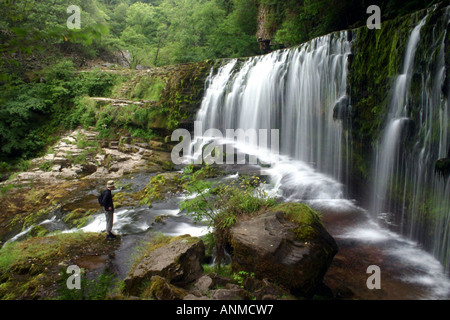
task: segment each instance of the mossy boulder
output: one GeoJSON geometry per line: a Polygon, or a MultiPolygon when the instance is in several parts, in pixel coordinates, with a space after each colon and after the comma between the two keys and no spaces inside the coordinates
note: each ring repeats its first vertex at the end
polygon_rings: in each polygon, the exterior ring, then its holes
{"type": "Polygon", "coordinates": [[[149,249],[137,263],[132,267],[124,281],[127,293],[130,295],[138,296],[146,290],[146,284],[155,276],[163,277],[171,284],[179,286],[183,286],[192,282],[199,278],[203,272],[202,263],[205,253],[205,248],[203,242],[200,238],[185,235],[168,239],[166,243],[161,243],[149,249]]]}
{"type": "Polygon", "coordinates": [[[311,297],[319,286],[337,251],[336,243],[323,226],[317,213],[307,206],[299,203],[287,203],[275,207],[255,217],[239,221],[231,230],[231,243],[233,250],[233,270],[243,270],[254,273],[257,278],[267,278],[290,289],[293,294],[300,296],[311,297]]]}

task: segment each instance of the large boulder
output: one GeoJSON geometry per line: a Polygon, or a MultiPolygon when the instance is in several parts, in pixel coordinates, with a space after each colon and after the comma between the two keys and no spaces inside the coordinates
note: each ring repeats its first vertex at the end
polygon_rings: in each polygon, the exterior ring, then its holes
{"type": "Polygon", "coordinates": [[[231,244],[233,249],[233,269],[254,272],[257,278],[266,278],[290,289],[293,294],[309,297],[321,285],[323,278],[337,251],[336,243],[323,226],[317,213],[304,204],[296,203],[286,203],[275,207],[269,211],[261,214],[256,217],[239,221],[230,231],[231,244]]]}
{"type": "Polygon", "coordinates": [[[125,284],[128,294],[133,295],[139,295],[146,283],[154,276],[159,276],[165,278],[170,283],[175,285],[182,286],[194,281],[202,275],[203,271],[201,264],[204,258],[205,250],[204,244],[202,240],[196,237],[186,235],[174,238],[166,244],[159,246],[148,252],[144,256],[130,271],[125,279],[125,284]]]}

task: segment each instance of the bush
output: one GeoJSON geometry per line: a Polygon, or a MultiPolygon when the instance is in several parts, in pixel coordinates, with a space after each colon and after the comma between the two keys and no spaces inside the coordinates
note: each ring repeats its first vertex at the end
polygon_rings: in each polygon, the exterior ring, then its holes
{"type": "MultiPolygon", "coordinates": [[[[214,176],[214,169],[207,165],[192,174],[188,173],[183,176],[188,181],[184,186],[190,195],[182,202],[181,207],[198,222],[206,222],[213,231],[217,253],[217,261],[220,263],[224,253],[224,248],[228,241],[228,234],[230,229],[235,223],[239,216],[252,214],[264,208],[270,207],[276,205],[276,199],[268,195],[261,186],[263,184],[259,177],[240,176],[237,180],[222,182],[215,185],[206,179],[214,176]]],[[[192,170],[187,170],[187,172],[192,172],[192,170]]]]}
{"type": "Polygon", "coordinates": [[[77,96],[86,95],[93,97],[97,97],[110,96],[113,88],[116,83],[119,76],[106,72],[102,72],[97,69],[91,72],[80,72],[76,78],[76,81],[74,85],[74,91],[77,96]]]}

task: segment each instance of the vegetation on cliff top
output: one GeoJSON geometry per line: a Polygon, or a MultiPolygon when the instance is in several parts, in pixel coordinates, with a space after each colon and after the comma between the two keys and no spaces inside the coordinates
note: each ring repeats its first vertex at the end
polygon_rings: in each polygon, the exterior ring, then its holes
{"type": "MultiPolygon", "coordinates": [[[[275,42],[282,46],[297,44],[322,34],[364,24],[367,17],[366,4],[352,0],[336,3],[329,0],[315,1],[221,0],[188,0],[176,3],[171,0],[146,1],[122,0],[113,1],[95,0],[88,3],[78,0],[71,3],[81,8],[81,29],[67,29],[67,3],[61,0],[55,1],[50,5],[45,1],[20,0],[0,3],[3,14],[0,20],[0,48],[3,55],[0,64],[0,80],[2,84],[0,91],[0,161],[9,162],[32,158],[53,142],[59,130],[77,125],[94,125],[100,130],[119,120],[119,127],[131,130],[133,134],[147,138],[166,133],[152,132],[151,125],[170,130],[188,121],[192,106],[198,104],[209,64],[200,64],[192,68],[180,68],[169,75],[134,76],[99,71],[76,73],[78,67],[87,67],[94,59],[113,60],[125,60],[123,54],[128,50],[130,67],[139,65],[154,66],[260,54],[256,37],[258,27],[269,30],[275,42]],[[122,112],[106,107],[99,113],[85,96],[111,96],[114,88],[128,80],[130,90],[117,93],[117,97],[153,101],[144,107],[129,105],[122,112]],[[257,21],[263,7],[269,8],[269,17],[264,21],[257,21]]],[[[406,5],[392,0],[379,0],[372,4],[380,5],[383,19],[392,19],[412,11],[428,6],[436,1],[409,1],[406,5]]],[[[391,38],[390,33],[383,31],[384,36],[377,39],[384,43],[383,37],[391,38]]],[[[371,111],[375,102],[367,100],[371,111]]],[[[386,45],[380,44],[383,50],[395,41],[386,45]]],[[[105,137],[116,129],[111,130],[104,132],[105,137]]],[[[0,166],[0,171],[7,171],[0,166]]]]}
{"type": "Polygon", "coordinates": [[[370,5],[376,5],[380,8],[382,22],[390,20],[427,7],[439,1],[429,0],[425,1],[421,0],[406,1],[390,0],[378,0],[370,1],[350,0],[344,1],[322,0],[318,1],[310,0],[297,1],[293,0],[286,1],[282,0],[261,0],[260,3],[268,9],[268,15],[265,28],[272,37],[272,41],[275,46],[291,46],[305,42],[315,37],[327,34],[335,31],[349,29],[364,26],[369,16],[366,11],[370,5]]]}

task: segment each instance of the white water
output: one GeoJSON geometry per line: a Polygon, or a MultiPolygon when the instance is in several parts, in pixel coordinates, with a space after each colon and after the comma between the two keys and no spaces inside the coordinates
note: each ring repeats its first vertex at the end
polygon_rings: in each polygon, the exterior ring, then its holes
{"type": "MultiPolygon", "coordinates": [[[[340,121],[333,118],[333,108],[337,102],[350,100],[346,91],[347,67],[347,57],[351,50],[351,43],[347,41],[345,32],[319,38],[296,49],[279,51],[271,54],[242,61],[234,60],[219,69],[218,73],[211,73],[207,83],[207,88],[198,118],[206,128],[231,129],[242,128],[265,129],[280,128],[281,157],[264,171],[271,177],[272,187],[270,191],[278,193],[287,201],[304,201],[317,209],[326,211],[330,214],[355,210],[366,211],[356,207],[353,201],[345,198],[345,184],[350,172],[349,167],[351,152],[348,132],[343,129],[340,121]]],[[[375,224],[368,214],[366,222],[345,229],[334,237],[342,239],[353,239],[359,243],[374,243],[382,245],[385,254],[402,260],[405,265],[417,271],[412,275],[408,274],[403,280],[408,283],[425,285],[431,291],[430,295],[423,298],[448,298],[450,285],[442,266],[434,257],[423,250],[416,242],[408,240],[375,224]]],[[[113,231],[122,235],[144,232],[150,227],[150,220],[138,219],[144,215],[152,216],[164,214],[173,217],[179,216],[177,209],[173,207],[163,209],[155,209],[150,212],[147,208],[119,209],[116,213],[113,231]]],[[[398,152],[400,129],[407,118],[404,110],[407,93],[409,68],[404,69],[404,74],[400,75],[395,89],[405,93],[396,99],[392,122],[388,125],[383,155],[398,152]]],[[[167,229],[161,228],[166,234],[177,235],[182,234],[201,235],[208,231],[205,226],[196,226],[182,221],[167,229]]],[[[447,141],[448,105],[441,108],[440,155],[446,152],[447,141]]],[[[82,230],[99,232],[103,231],[106,224],[104,214],[100,213],[82,230]]],[[[394,169],[393,158],[380,161],[385,165],[381,169],[389,177],[394,169]]],[[[242,150],[251,151],[263,158],[271,155],[266,153],[262,154],[255,146],[237,146],[242,150]]],[[[414,49],[407,52],[404,66],[412,64],[414,49]]],[[[385,198],[385,191],[378,191],[377,196],[385,198]]],[[[448,223],[435,227],[448,230],[448,223]]],[[[442,77],[444,71],[440,70],[436,77],[442,77]]],[[[447,185],[444,194],[449,194],[447,185]]]]}
{"type": "MultiPolygon", "coordinates": [[[[276,193],[288,201],[302,201],[328,214],[357,211],[368,217],[363,224],[358,224],[345,228],[332,236],[342,239],[354,239],[360,243],[377,243],[385,256],[392,257],[416,271],[405,276],[404,282],[424,286],[429,289],[430,295],[422,298],[449,298],[450,284],[442,266],[433,256],[423,251],[419,245],[381,227],[372,221],[369,213],[355,205],[354,201],[345,198],[345,185],[350,174],[349,165],[351,159],[350,134],[339,120],[333,116],[335,106],[341,104],[344,114],[351,109],[350,98],[347,92],[347,57],[351,52],[351,45],[345,32],[318,38],[295,49],[277,51],[265,56],[250,58],[245,61],[233,60],[218,69],[217,73],[211,72],[207,82],[206,91],[197,118],[205,129],[216,129],[224,133],[228,129],[279,129],[281,139],[279,143],[281,154],[276,162],[268,161],[270,154],[254,145],[233,145],[238,149],[249,154],[257,154],[264,163],[271,162],[271,167],[262,169],[271,179],[270,192],[276,193]]],[[[396,90],[403,92],[393,102],[393,120],[388,127],[383,154],[397,153],[401,126],[406,117],[404,112],[415,49],[418,42],[421,25],[414,29],[409,43],[402,74],[398,78],[396,90]]],[[[384,155],[381,179],[387,184],[393,169],[392,157],[384,155]]],[[[196,135],[192,150],[203,150],[194,147],[197,142],[203,146],[213,140],[211,136],[205,137],[196,135]]],[[[202,153],[191,153],[187,158],[198,158],[202,153]]],[[[222,139],[216,144],[231,143],[222,139]]],[[[380,181],[378,189],[385,189],[380,181]]]]}
{"type": "Polygon", "coordinates": [[[450,273],[450,190],[449,179],[445,180],[434,172],[434,164],[438,159],[446,157],[450,146],[448,136],[449,112],[448,99],[450,92],[443,92],[442,85],[445,81],[446,71],[445,53],[448,49],[445,42],[450,21],[450,6],[442,15],[442,25],[436,24],[427,34],[421,35],[427,17],[421,20],[411,32],[405,52],[401,74],[397,77],[392,94],[388,116],[374,161],[373,180],[374,181],[370,211],[375,216],[388,219],[388,223],[394,225],[402,234],[423,244],[427,250],[442,262],[446,273],[450,273]],[[418,62],[416,56],[418,48],[427,54],[418,62]],[[422,36],[428,36],[427,43],[420,41],[422,36]],[[411,84],[415,81],[414,92],[411,92],[411,84]],[[406,133],[409,128],[411,137],[407,137],[406,133]],[[414,124],[413,130],[409,127],[414,124]]]}
{"type": "MultiPolygon", "coordinates": [[[[207,81],[207,88],[196,120],[201,122],[204,129],[218,129],[223,133],[228,129],[268,129],[279,129],[279,145],[281,153],[296,161],[296,165],[286,158],[283,162],[275,162],[270,171],[286,189],[298,189],[300,180],[305,181],[303,190],[296,190],[297,195],[306,198],[316,197],[334,199],[343,197],[343,185],[334,181],[342,181],[348,176],[349,142],[349,133],[343,130],[340,122],[333,119],[334,105],[347,95],[347,58],[350,53],[351,43],[346,40],[346,31],[318,38],[295,49],[277,51],[270,54],[251,58],[245,61],[232,60],[218,70],[216,74],[211,73],[207,81]]],[[[267,151],[275,141],[268,141],[264,154],[253,144],[241,145],[235,144],[236,148],[249,154],[257,153],[260,159],[271,162],[270,155],[267,151]]],[[[211,139],[196,135],[192,150],[203,150],[195,147],[196,143],[202,145],[211,139]]],[[[202,155],[194,152],[189,156],[195,158],[202,155]]]]}
{"type": "MultiPolygon", "coordinates": [[[[184,218],[177,204],[182,201],[185,197],[177,197],[177,201],[174,201],[174,206],[169,206],[165,209],[153,209],[146,206],[125,208],[121,208],[115,211],[114,216],[114,222],[112,232],[116,234],[122,235],[139,234],[147,231],[151,228],[154,230],[170,236],[177,236],[187,234],[194,236],[201,236],[208,233],[208,227],[205,225],[193,223],[184,218]],[[152,225],[155,216],[163,217],[163,222],[152,225]],[[169,217],[170,221],[164,221],[165,217],[169,217]]],[[[89,223],[85,226],[79,229],[75,228],[62,232],[76,232],[80,231],[89,232],[105,232],[106,222],[105,215],[102,210],[98,214],[94,215],[89,223]]]]}
{"type": "Polygon", "coordinates": [[[389,107],[388,120],[380,145],[376,154],[374,175],[374,184],[372,193],[373,195],[371,203],[371,212],[378,214],[384,212],[386,201],[394,180],[397,174],[394,170],[398,168],[399,154],[399,146],[404,127],[404,123],[408,120],[407,115],[407,102],[408,100],[415,55],[420,38],[420,32],[426,20],[426,16],[420,22],[412,31],[408,41],[405,54],[401,73],[398,75],[394,85],[394,89],[389,107]]]}

